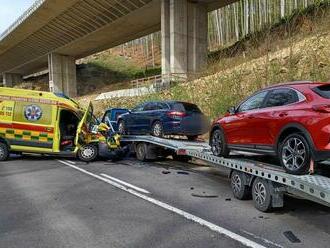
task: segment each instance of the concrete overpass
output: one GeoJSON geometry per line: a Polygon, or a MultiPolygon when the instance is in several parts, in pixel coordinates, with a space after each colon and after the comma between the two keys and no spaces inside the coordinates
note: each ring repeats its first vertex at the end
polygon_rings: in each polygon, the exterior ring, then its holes
{"type": "Polygon", "coordinates": [[[207,55],[207,12],[219,8],[236,1],[237,0],[39,0],[26,12],[7,30],[0,37],[0,73],[3,79],[3,84],[9,87],[22,80],[22,76],[31,74],[49,68],[49,75],[50,91],[63,92],[73,97],[77,94],[75,60],[105,50],[151,33],[161,30],[162,36],[162,74],[179,73],[187,74],[199,72],[205,64],[207,55]]]}

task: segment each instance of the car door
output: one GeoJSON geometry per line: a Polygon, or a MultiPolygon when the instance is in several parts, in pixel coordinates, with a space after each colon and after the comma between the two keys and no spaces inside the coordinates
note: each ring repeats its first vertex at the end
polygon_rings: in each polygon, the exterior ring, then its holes
{"type": "Polygon", "coordinates": [[[264,127],[260,126],[257,120],[260,109],[262,109],[264,102],[269,91],[265,90],[257,93],[246,100],[238,106],[236,113],[226,118],[223,124],[224,128],[226,131],[226,136],[228,144],[244,146],[248,148],[253,148],[255,143],[255,137],[260,128],[264,129],[264,127]]]}
{"type": "Polygon", "coordinates": [[[88,123],[90,119],[93,115],[93,106],[90,102],[86,110],[77,127],[76,136],[74,142],[75,146],[78,148],[82,146],[88,142],[89,129],[88,125],[90,124],[88,123]]]}
{"type": "Polygon", "coordinates": [[[280,87],[282,88],[273,89],[269,94],[265,102],[265,108],[261,111],[260,115],[262,120],[262,125],[266,126],[267,132],[261,140],[263,143],[270,144],[275,144],[275,141],[281,129],[288,123],[290,118],[295,115],[296,109],[296,103],[301,102],[306,99],[303,94],[291,88],[287,87],[280,87]]]}
{"type": "Polygon", "coordinates": [[[144,107],[143,114],[141,122],[143,126],[141,130],[145,133],[149,133],[151,129],[151,127],[153,120],[157,117],[159,109],[157,108],[159,107],[157,103],[155,102],[148,102],[144,107]]]}
{"type": "Polygon", "coordinates": [[[141,126],[141,117],[143,114],[144,104],[140,104],[131,110],[129,113],[125,114],[124,113],[124,118],[126,127],[129,132],[136,133],[140,130],[141,126]]]}

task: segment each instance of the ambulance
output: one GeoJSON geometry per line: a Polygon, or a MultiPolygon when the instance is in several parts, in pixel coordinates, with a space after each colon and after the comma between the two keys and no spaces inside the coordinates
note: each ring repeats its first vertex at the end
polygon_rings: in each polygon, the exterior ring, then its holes
{"type": "Polygon", "coordinates": [[[6,161],[9,157],[10,153],[22,154],[23,153],[30,153],[56,155],[67,157],[77,156],[84,161],[93,161],[98,155],[98,147],[100,139],[100,135],[96,132],[92,131],[98,123],[97,119],[93,116],[93,109],[91,104],[84,110],[78,103],[62,94],[29,90],[0,87],[0,161],[6,161]]]}

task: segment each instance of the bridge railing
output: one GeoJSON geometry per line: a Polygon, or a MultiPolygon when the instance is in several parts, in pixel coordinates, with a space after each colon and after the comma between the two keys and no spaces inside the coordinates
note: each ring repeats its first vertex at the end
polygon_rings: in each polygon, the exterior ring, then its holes
{"type": "Polygon", "coordinates": [[[22,23],[37,9],[46,1],[44,0],[36,0],[31,7],[24,12],[16,21],[7,28],[4,32],[0,34],[0,41],[2,40],[22,23]]]}

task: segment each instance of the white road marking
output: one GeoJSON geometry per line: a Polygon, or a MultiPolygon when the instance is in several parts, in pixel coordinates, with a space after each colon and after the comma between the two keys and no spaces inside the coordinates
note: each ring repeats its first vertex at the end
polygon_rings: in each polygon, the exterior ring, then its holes
{"type": "Polygon", "coordinates": [[[240,230],[244,233],[247,234],[252,237],[256,239],[262,240],[264,243],[269,244],[275,247],[281,248],[285,248],[284,247],[278,244],[264,238],[258,236],[254,234],[244,230],[240,230]]]}
{"type": "Polygon", "coordinates": [[[130,188],[128,188],[122,185],[100,176],[92,173],[86,170],[71,164],[64,161],[58,160],[59,162],[79,171],[98,179],[111,185],[115,187],[131,194],[142,199],[160,207],[177,214],[187,219],[195,222],[210,229],[211,230],[235,240],[244,245],[248,247],[257,248],[266,248],[266,247],[242,236],[229,230],[214,224],[201,218],[184,211],[160,201],[147,196],[136,191],[130,188]]]}
{"type": "Polygon", "coordinates": [[[148,194],[150,194],[150,192],[146,190],[139,187],[133,185],[129,183],[123,181],[119,179],[113,177],[106,174],[100,174],[100,175],[109,179],[113,181],[115,181],[121,184],[136,190],[143,193],[148,194]]]}
{"type": "Polygon", "coordinates": [[[76,165],[76,162],[69,160],[64,160],[64,161],[74,165],[75,163],[76,165]]]}

